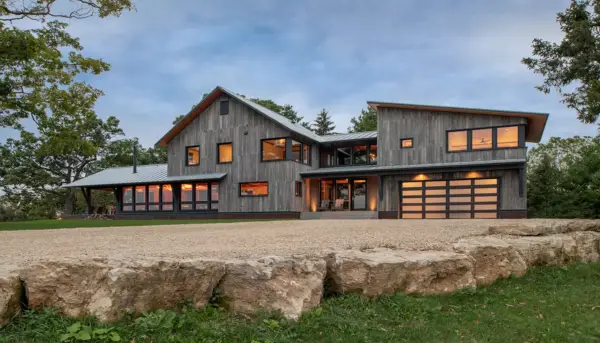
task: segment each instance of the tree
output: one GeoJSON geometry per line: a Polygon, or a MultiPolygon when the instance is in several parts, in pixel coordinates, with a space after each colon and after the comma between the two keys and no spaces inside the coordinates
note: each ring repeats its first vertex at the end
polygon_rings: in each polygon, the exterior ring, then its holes
{"type": "Polygon", "coordinates": [[[348,128],[348,132],[354,132],[377,131],[377,112],[371,108],[366,109],[368,110],[361,110],[361,114],[357,118],[355,117],[351,118],[351,122],[352,126],[348,128]]]}
{"type": "Polygon", "coordinates": [[[319,135],[328,135],[333,133],[335,129],[335,125],[327,111],[323,109],[318,113],[314,123],[314,132],[319,135]]]}
{"type": "Polygon", "coordinates": [[[297,111],[293,107],[293,106],[288,104],[284,105],[280,105],[269,99],[264,99],[252,98],[250,100],[258,104],[279,114],[285,117],[295,124],[299,123],[304,127],[308,129],[312,129],[311,127],[312,125],[308,122],[303,121],[304,117],[298,115],[297,111]]]}
{"type": "Polygon", "coordinates": [[[533,57],[524,58],[522,62],[530,69],[544,77],[544,83],[536,88],[547,94],[553,88],[563,97],[562,101],[570,108],[575,109],[578,113],[578,119],[585,123],[595,123],[600,115],[600,0],[573,0],[566,10],[557,14],[557,20],[565,36],[559,44],[535,38],[532,44],[533,50],[533,57]]]}

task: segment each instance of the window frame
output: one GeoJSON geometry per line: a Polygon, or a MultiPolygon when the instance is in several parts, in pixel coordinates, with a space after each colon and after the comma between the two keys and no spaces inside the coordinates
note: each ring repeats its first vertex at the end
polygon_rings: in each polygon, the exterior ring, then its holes
{"type": "Polygon", "coordinates": [[[185,165],[188,166],[199,166],[200,164],[201,155],[200,152],[200,145],[191,145],[185,147],[185,165]],[[198,163],[196,164],[189,164],[188,154],[188,150],[191,148],[197,148],[198,150],[198,163]]]}
{"type": "Polygon", "coordinates": [[[275,138],[269,138],[261,139],[260,142],[260,162],[267,162],[265,163],[273,162],[277,162],[284,161],[288,159],[287,153],[288,147],[288,141],[289,137],[277,137],[275,138]],[[284,155],[282,159],[280,159],[264,160],[264,143],[265,141],[276,140],[281,140],[282,138],[285,142],[284,155]]]}
{"type": "Polygon", "coordinates": [[[120,209],[120,213],[144,213],[151,212],[155,213],[162,212],[171,212],[175,211],[174,202],[174,196],[173,186],[177,184],[170,183],[162,184],[136,184],[120,186],[120,199],[118,205],[120,209]],[[159,203],[149,201],[149,186],[159,186],[158,190],[159,194],[159,203]],[[170,185],[172,189],[172,193],[173,200],[170,202],[163,202],[163,189],[165,185],[170,185]],[[137,202],[135,198],[135,193],[136,187],[143,187],[145,191],[145,202],[137,202]],[[132,202],[126,204],[123,199],[124,195],[123,189],[132,187],[132,202]],[[151,205],[158,205],[159,209],[157,210],[151,210],[149,209],[151,205]],[[171,205],[172,209],[163,209],[163,205],[171,205]],[[144,210],[136,210],[136,206],[144,206],[144,210]],[[131,207],[131,210],[124,210],[125,207],[131,207]]]}
{"type": "Polygon", "coordinates": [[[525,124],[513,124],[511,125],[490,126],[484,127],[478,127],[459,129],[446,130],[446,152],[450,153],[471,152],[478,151],[505,150],[510,149],[518,149],[525,148],[525,124]],[[508,127],[517,127],[518,133],[518,142],[517,146],[511,147],[497,147],[497,141],[498,129],[506,128],[508,127]],[[484,130],[487,129],[492,129],[492,147],[483,149],[473,149],[472,144],[473,131],[480,130],[484,130]],[[449,150],[449,133],[454,132],[459,132],[464,130],[467,134],[467,148],[464,150],[449,150]]]}
{"type": "Polygon", "coordinates": [[[414,141],[413,137],[409,137],[405,138],[401,138],[400,141],[400,149],[410,149],[414,148],[414,141]],[[403,144],[406,141],[410,141],[411,144],[410,147],[404,147],[403,144]]]}
{"type": "Polygon", "coordinates": [[[233,143],[231,142],[224,142],[222,143],[217,143],[217,164],[231,164],[233,161],[233,143]],[[223,162],[221,162],[220,158],[221,156],[220,151],[220,147],[223,145],[231,145],[231,161],[223,162]]]}
{"type": "Polygon", "coordinates": [[[230,113],[229,110],[229,99],[225,99],[227,100],[221,100],[219,105],[219,109],[220,115],[227,115],[230,113]],[[226,108],[225,109],[227,111],[224,111],[224,106],[224,104],[226,108]]]}
{"type": "Polygon", "coordinates": [[[269,187],[269,182],[267,181],[248,181],[246,182],[239,182],[238,185],[238,196],[241,197],[251,197],[249,198],[256,197],[268,197],[270,192],[269,187]],[[267,186],[267,194],[249,195],[242,195],[242,185],[245,184],[257,184],[260,183],[265,183],[267,186]]]}
{"type": "Polygon", "coordinates": [[[180,212],[213,212],[218,211],[218,200],[213,202],[212,197],[212,184],[219,184],[219,181],[214,181],[208,180],[206,181],[184,182],[177,184],[179,188],[179,204],[178,204],[180,212]],[[200,201],[196,199],[196,184],[207,184],[207,201],[200,201]],[[183,201],[181,194],[181,186],[184,184],[191,184],[192,186],[191,193],[192,191],[192,197],[191,201],[183,201]],[[196,209],[196,204],[207,204],[209,208],[205,209],[196,209]],[[181,205],[191,205],[191,209],[183,209],[181,205]],[[217,203],[217,208],[213,209],[213,203],[217,203]]]}
{"type": "Polygon", "coordinates": [[[303,141],[294,138],[294,137],[287,136],[285,137],[265,138],[260,140],[260,162],[270,162],[291,161],[302,164],[312,166],[312,148],[311,144],[304,143],[303,141]],[[284,159],[264,160],[264,141],[279,140],[284,138],[285,142],[284,159]],[[293,157],[293,153],[292,148],[293,142],[299,143],[300,147],[300,159],[296,161],[293,157]]]}
{"type": "Polygon", "coordinates": [[[302,189],[303,183],[302,181],[295,181],[295,196],[298,197],[302,197],[302,193],[303,193],[302,189]]]}

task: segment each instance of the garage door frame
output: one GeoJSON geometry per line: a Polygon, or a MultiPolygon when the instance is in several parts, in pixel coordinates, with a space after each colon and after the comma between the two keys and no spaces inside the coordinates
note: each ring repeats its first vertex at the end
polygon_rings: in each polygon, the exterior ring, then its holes
{"type": "Polygon", "coordinates": [[[474,179],[465,178],[416,181],[410,180],[398,182],[399,197],[398,210],[398,218],[403,219],[450,219],[455,218],[474,219],[476,214],[483,214],[483,218],[489,213],[491,217],[498,218],[500,209],[501,200],[501,178],[497,177],[486,177],[484,178],[474,179]],[[496,201],[476,201],[477,197],[490,197],[496,195],[496,201]],[[495,204],[496,210],[482,209],[476,209],[476,205],[484,205],[478,207],[483,207],[495,204]],[[420,199],[420,203],[406,204],[404,199],[420,199]],[[496,184],[485,184],[486,180],[496,180],[496,184]],[[420,204],[421,210],[403,210],[410,207],[418,208],[420,204]],[[427,207],[438,207],[438,210],[431,210],[427,211],[427,207]],[[404,214],[411,215],[411,218],[405,218],[404,214]],[[404,191],[408,191],[409,195],[403,195],[404,191]],[[471,198],[469,202],[463,201],[467,198],[471,198]],[[457,211],[450,207],[461,208],[457,211]],[[488,193],[493,189],[495,189],[495,193],[488,193]],[[467,193],[464,193],[467,189],[471,190],[467,193]],[[479,193],[477,189],[483,189],[479,193]],[[465,209],[468,204],[469,210],[465,209]],[[428,183],[433,186],[428,187],[428,183]],[[456,201],[451,201],[451,199],[456,199],[456,201]],[[440,201],[445,198],[444,202],[440,201]],[[469,182],[468,186],[465,182],[469,182]]]}

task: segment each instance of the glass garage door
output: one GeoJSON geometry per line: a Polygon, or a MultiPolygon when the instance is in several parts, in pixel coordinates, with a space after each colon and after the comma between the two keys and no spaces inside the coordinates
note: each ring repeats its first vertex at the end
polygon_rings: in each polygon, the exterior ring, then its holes
{"type": "Polygon", "coordinates": [[[400,208],[401,219],[454,219],[487,218],[497,218],[499,198],[498,191],[499,182],[497,178],[487,178],[485,179],[441,180],[431,181],[410,181],[401,183],[400,208]]]}

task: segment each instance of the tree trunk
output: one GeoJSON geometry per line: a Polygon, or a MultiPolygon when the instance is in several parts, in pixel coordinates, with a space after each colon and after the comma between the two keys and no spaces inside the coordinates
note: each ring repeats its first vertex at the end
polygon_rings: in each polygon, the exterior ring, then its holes
{"type": "Polygon", "coordinates": [[[76,198],[75,195],[74,190],[71,188],[67,188],[67,193],[65,199],[65,214],[72,215],[74,211],[76,198]]]}

